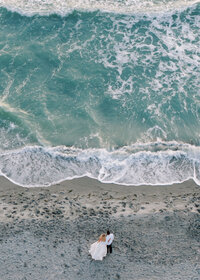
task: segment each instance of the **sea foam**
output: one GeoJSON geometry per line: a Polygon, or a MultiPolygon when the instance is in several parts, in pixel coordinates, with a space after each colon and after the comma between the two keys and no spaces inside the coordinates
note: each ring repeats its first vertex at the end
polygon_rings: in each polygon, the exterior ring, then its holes
{"type": "MultiPolygon", "coordinates": [[[[127,1],[124,5],[122,1],[75,1],[0,1],[0,6],[30,16],[35,14],[46,15],[56,13],[62,15],[74,10],[92,11],[98,10],[121,13],[135,13],[141,9],[142,15],[94,14],[76,13],[70,17],[22,17],[1,9],[1,49],[0,64],[1,68],[0,119],[0,174],[21,186],[47,186],[65,180],[86,176],[97,179],[102,182],[128,185],[155,184],[171,184],[191,179],[200,185],[199,100],[199,58],[198,54],[199,6],[195,6],[190,9],[159,15],[145,14],[146,2],[142,2],[136,7],[137,2],[127,1]],[[185,143],[193,143],[195,146],[185,143]]],[[[147,8],[161,11],[168,9],[167,5],[172,2],[156,2],[147,8]]],[[[182,7],[182,2],[174,1],[175,5],[182,7]]],[[[194,2],[187,0],[186,6],[194,2]]]]}
{"type": "Polygon", "coordinates": [[[57,14],[63,16],[68,14],[75,10],[84,11],[95,11],[99,10],[103,12],[115,13],[128,14],[133,14],[142,12],[159,12],[168,10],[172,10],[186,7],[193,4],[198,3],[198,0],[189,0],[185,1],[181,0],[176,1],[170,0],[159,0],[161,1],[153,0],[142,0],[144,1],[136,0],[129,0],[125,1],[117,0],[57,0],[34,0],[30,1],[22,0],[0,0],[0,7],[4,7],[11,11],[20,13],[20,14],[28,16],[32,16],[36,14],[43,15],[57,14]]]}
{"type": "Polygon", "coordinates": [[[1,174],[17,184],[28,187],[41,186],[48,186],[59,182],[65,180],[87,176],[98,180],[105,183],[112,183],[128,185],[165,185],[182,182],[192,178],[196,183],[200,185],[200,147],[196,147],[188,144],[184,144],[173,142],[155,142],[157,143],[137,144],[112,150],[100,149],[81,149],[64,147],[46,148],[37,146],[27,147],[13,151],[8,151],[0,155],[0,166],[1,174]]]}

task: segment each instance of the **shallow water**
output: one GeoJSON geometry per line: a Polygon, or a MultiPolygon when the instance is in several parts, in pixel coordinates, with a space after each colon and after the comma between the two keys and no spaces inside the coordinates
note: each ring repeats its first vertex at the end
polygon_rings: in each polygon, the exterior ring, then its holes
{"type": "Polygon", "coordinates": [[[96,178],[103,182],[111,182],[130,185],[151,184],[168,184],[184,181],[191,178],[200,185],[200,94],[199,90],[200,76],[199,38],[200,18],[200,5],[195,1],[94,1],[90,0],[84,1],[39,0],[35,1],[16,0],[8,1],[0,0],[0,170],[1,174],[18,184],[25,186],[49,185],[67,179],[85,176],[96,178]]]}

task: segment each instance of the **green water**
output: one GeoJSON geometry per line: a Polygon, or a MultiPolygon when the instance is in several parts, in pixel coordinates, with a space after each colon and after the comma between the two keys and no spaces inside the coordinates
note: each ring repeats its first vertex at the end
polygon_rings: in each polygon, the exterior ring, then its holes
{"type": "Polygon", "coordinates": [[[162,2],[153,3],[155,11],[146,10],[147,3],[136,13],[128,13],[123,9],[133,6],[124,6],[117,1],[120,12],[112,11],[114,6],[106,2],[100,4],[106,6],[105,10],[93,10],[75,9],[64,16],[51,12],[55,7],[49,2],[50,11],[48,15],[42,15],[42,2],[30,10],[23,1],[19,1],[18,13],[0,7],[0,160],[0,169],[2,175],[19,184],[28,186],[39,185],[47,185],[66,179],[85,176],[96,178],[104,182],[112,182],[126,184],[166,184],[183,181],[192,178],[198,183],[200,179],[200,97],[199,86],[200,78],[199,71],[200,67],[199,46],[200,8],[199,4],[171,9],[158,13],[155,7],[161,7],[162,2]]]}

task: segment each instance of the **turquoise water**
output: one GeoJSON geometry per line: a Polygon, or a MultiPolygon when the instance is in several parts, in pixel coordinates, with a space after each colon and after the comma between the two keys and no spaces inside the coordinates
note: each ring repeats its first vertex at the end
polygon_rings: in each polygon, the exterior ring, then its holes
{"type": "Polygon", "coordinates": [[[192,178],[196,183],[200,184],[200,43],[200,4],[194,1],[111,1],[60,1],[43,0],[31,1],[20,0],[10,1],[0,0],[0,174],[22,186],[45,186],[67,179],[85,176],[95,178],[103,182],[111,182],[129,185],[152,184],[171,184],[192,178]]]}

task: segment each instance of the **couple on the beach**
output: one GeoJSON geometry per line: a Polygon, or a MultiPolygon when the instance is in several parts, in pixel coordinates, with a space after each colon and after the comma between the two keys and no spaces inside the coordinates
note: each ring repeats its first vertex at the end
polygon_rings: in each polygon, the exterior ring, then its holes
{"type": "Polygon", "coordinates": [[[90,247],[90,248],[89,252],[94,260],[102,260],[107,254],[110,250],[110,253],[112,253],[112,243],[114,239],[114,234],[113,234],[108,231],[107,230],[107,235],[103,233],[104,234],[101,234],[97,242],[93,243],[90,247]]]}

